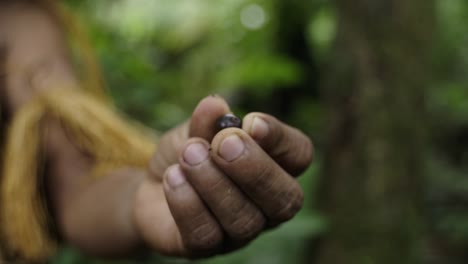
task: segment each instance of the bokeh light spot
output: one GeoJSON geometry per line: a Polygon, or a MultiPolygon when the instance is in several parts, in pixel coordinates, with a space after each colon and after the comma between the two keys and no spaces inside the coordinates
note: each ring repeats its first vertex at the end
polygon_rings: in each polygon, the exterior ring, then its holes
{"type": "Polygon", "coordinates": [[[256,30],[261,28],[265,25],[266,21],[266,14],[264,8],[257,4],[251,4],[244,7],[241,11],[240,18],[242,25],[248,29],[252,30],[256,30]]]}

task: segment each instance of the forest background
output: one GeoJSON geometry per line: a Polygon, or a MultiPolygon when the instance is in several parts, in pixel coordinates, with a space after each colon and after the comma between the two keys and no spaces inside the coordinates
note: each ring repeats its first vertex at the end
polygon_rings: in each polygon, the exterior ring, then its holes
{"type": "MultiPolygon", "coordinates": [[[[67,0],[67,4],[86,29],[104,72],[108,90],[119,109],[129,116],[159,131],[164,131],[185,120],[202,97],[214,93],[224,96],[239,116],[252,111],[267,112],[301,129],[313,139],[317,152],[314,164],[299,178],[307,196],[304,208],[294,219],[275,230],[263,235],[246,248],[233,254],[193,262],[211,264],[250,263],[254,264],[311,263],[325,264],[468,263],[468,2],[463,0],[230,0],[117,0],[113,1],[67,0]]],[[[190,261],[153,255],[126,261],[108,261],[88,258],[65,246],[52,262],[57,264],[94,263],[190,263],[190,261]]]]}

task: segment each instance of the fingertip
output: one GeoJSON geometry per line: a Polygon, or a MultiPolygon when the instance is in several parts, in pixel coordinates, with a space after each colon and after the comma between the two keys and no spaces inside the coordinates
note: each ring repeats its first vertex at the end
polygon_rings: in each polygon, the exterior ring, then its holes
{"type": "Polygon", "coordinates": [[[217,131],[216,121],[219,117],[223,115],[231,112],[228,104],[222,97],[218,96],[208,96],[201,100],[194,110],[191,118],[190,129],[190,137],[200,137],[210,141],[217,131]]]}
{"type": "Polygon", "coordinates": [[[179,160],[182,166],[188,165],[189,167],[196,166],[200,164],[209,158],[210,147],[209,143],[205,140],[201,138],[190,138],[187,142],[183,148],[180,156],[179,160]]]}
{"type": "Polygon", "coordinates": [[[166,187],[171,190],[174,190],[186,184],[186,177],[183,171],[180,166],[180,165],[176,164],[171,166],[166,170],[166,172],[164,176],[164,182],[166,187]]]}
{"type": "Polygon", "coordinates": [[[165,195],[169,209],[181,236],[176,238],[175,248],[172,252],[186,256],[199,255],[204,255],[209,256],[216,252],[218,248],[222,243],[223,239],[223,233],[221,228],[215,219],[207,208],[199,195],[193,187],[188,181],[180,165],[176,164],[168,168],[165,174],[164,180],[165,190],[165,195]]]}
{"type": "Polygon", "coordinates": [[[244,116],[242,124],[242,129],[248,133],[250,134],[253,121],[253,120],[257,115],[259,113],[253,112],[252,113],[248,113],[248,114],[244,116]]]}
{"type": "Polygon", "coordinates": [[[302,162],[302,164],[298,164],[299,169],[298,172],[299,173],[300,173],[305,170],[314,162],[315,156],[315,147],[312,141],[309,137],[306,136],[306,142],[301,154],[299,155],[303,157],[302,162]]]}
{"type": "Polygon", "coordinates": [[[261,113],[249,113],[244,119],[244,123],[243,128],[255,141],[259,142],[266,138],[270,132],[270,124],[267,119],[266,115],[261,113]]]}
{"type": "Polygon", "coordinates": [[[204,98],[199,102],[194,111],[195,112],[199,112],[210,111],[215,107],[226,112],[230,111],[229,107],[227,103],[223,97],[216,95],[211,95],[204,98]]]}
{"type": "Polygon", "coordinates": [[[221,131],[214,136],[212,143],[212,153],[226,162],[232,162],[241,157],[245,152],[248,147],[248,136],[244,130],[237,128],[228,128],[221,131]]]}
{"type": "Polygon", "coordinates": [[[257,112],[248,114],[244,119],[244,125],[243,129],[254,139],[256,143],[276,161],[287,171],[294,176],[300,175],[311,163],[313,159],[314,149],[311,139],[301,131],[282,122],[275,117],[267,114],[257,112]]]}
{"type": "Polygon", "coordinates": [[[245,144],[241,138],[236,134],[232,134],[224,139],[220,144],[218,152],[219,152],[219,156],[220,156],[225,160],[229,162],[233,161],[238,158],[244,153],[245,149],[245,144]]]}

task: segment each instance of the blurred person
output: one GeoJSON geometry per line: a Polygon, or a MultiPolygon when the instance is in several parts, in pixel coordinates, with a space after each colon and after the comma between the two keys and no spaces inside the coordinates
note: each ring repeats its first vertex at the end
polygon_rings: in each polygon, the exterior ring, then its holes
{"type": "Polygon", "coordinates": [[[100,90],[102,86],[98,68],[79,30],[58,2],[45,0],[0,1],[0,129],[2,157],[1,178],[0,222],[2,254],[4,259],[38,262],[46,261],[55,251],[59,243],[67,243],[87,254],[104,257],[126,257],[142,250],[151,250],[165,255],[187,257],[206,257],[233,251],[246,245],[261,233],[291,219],[301,207],[304,194],[295,178],[309,166],[312,158],[312,142],[303,133],[265,113],[250,113],[244,117],[242,128],[230,128],[219,131],[215,124],[218,117],[231,112],[228,105],[221,97],[209,96],[200,101],[189,120],[169,131],[156,140],[147,130],[120,117],[100,90]],[[70,37],[82,42],[75,59],[66,41],[70,37]]]}

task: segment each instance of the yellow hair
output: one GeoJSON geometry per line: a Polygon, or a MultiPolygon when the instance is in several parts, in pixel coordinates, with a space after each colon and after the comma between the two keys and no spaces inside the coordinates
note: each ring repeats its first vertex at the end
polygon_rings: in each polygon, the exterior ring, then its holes
{"type": "Polygon", "coordinates": [[[2,226],[8,249],[30,260],[42,260],[52,254],[56,247],[55,243],[49,231],[48,215],[42,191],[41,166],[43,158],[41,144],[42,134],[45,130],[41,128],[42,120],[47,116],[52,116],[57,119],[70,135],[74,143],[87,153],[92,154],[96,165],[91,174],[95,176],[105,175],[110,170],[125,166],[145,168],[152,154],[155,150],[155,140],[149,135],[123,121],[109,106],[80,90],[72,89],[57,89],[42,94],[18,111],[8,131],[4,155],[3,181],[1,188],[1,194],[2,226]]]}

